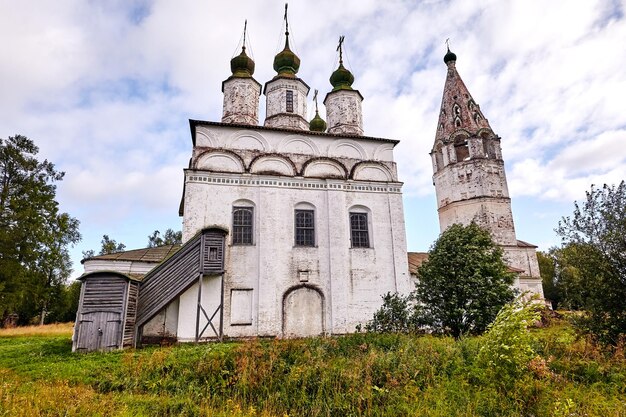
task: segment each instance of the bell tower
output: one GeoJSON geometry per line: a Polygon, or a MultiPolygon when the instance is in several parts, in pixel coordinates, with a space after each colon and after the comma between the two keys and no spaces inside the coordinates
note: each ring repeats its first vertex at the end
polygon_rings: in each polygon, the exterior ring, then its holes
{"type": "Polygon", "coordinates": [[[517,240],[501,149],[501,138],[495,134],[478,105],[472,97],[456,69],[457,56],[448,49],[443,59],[447,67],[447,75],[445,83],[434,144],[430,153],[433,167],[433,183],[435,187],[440,227],[442,232],[454,223],[467,224],[474,222],[490,232],[495,243],[503,248],[505,261],[513,271],[519,273],[515,285],[520,289],[543,295],[535,250],[536,246],[517,240]]]}

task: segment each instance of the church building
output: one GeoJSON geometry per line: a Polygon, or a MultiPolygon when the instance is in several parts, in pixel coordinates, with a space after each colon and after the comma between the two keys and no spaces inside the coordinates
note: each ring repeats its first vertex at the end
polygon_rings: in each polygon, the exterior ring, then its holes
{"type": "MultiPolygon", "coordinates": [[[[298,75],[300,60],[289,46],[289,27],[286,19],[285,48],[274,57],[275,76],[262,86],[254,77],[255,63],[246,53],[245,30],[242,51],[230,61],[231,74],[222,84],[223,114],[220,122],[190,120],[192,150],[189,165],[184,171],[184,188],[179,212],[183,220],[183,243],[181,247],[149,248],[83,259],[85,270],[73,342],[74,351],[109,350],[158,340],[193,341],[257,337],[297,337],[351,333],[371,319],[387,292],[407,294],[415,288],[411,274],[424,258],[424,254],[407,254],[402,191],[393,152],[399,141],[364,135],[360,92],[353,88],[354,76],[343,66],[341,37],[338,68],[330,75],[331,87],[324,99],[327,121],[321,119],[314,91],[315,118],[307,120],[310,88],[298,75]],[[259,124],[259,96],[265,95],[265,119],[259,124]]],[[[476,221],[490,231],[497,243],[503,247],[511,269],[519,274],[516,286],[542,294],[534,246],[516,239],[499,141],[455,70],[456,57],[449,50],[445,58],[448,70],[432,158],[441,230],[452,224],[476,221]]]]}

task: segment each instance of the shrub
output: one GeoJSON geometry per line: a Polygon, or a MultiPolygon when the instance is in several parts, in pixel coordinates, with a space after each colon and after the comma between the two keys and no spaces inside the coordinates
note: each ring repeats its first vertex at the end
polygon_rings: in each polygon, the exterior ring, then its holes
{"type": "Polygon", "coordinates": [[[478,354],[477,365],[483,368],[485,380],[494,383],[502,388],[509,388],[519,378],[529,370],[531,366],[535,368],[544,368],[541,358],[532,362],[537,356],[534,348],[535,338],[529,331],[528,327],[540,319],[540,305],[531,299],[524,300],[521,296],[502,308],[493,323],[488,326],[488,330],[483,337],[483,344],[478,354]]]}

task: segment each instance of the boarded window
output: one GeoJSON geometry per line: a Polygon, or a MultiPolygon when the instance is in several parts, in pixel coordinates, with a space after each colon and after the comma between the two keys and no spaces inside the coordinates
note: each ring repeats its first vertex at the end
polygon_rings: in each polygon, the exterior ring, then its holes
{"type": "Polygon", "coordinates": [[[353,248],[366,248],[370,247],[369,239],[368,222],[367,213],[350,213],[351,242],[353,248]]]}
{"type": "Polygon", "coordinates": [[[232,289],[231,292],[231,318],[230,316],[231,325],[249,325],[253,323],[252,297],[253,289],[232,289]]]}
{"type": "Polygon", "coordinates": [[[233,245],[253,245],[253,207],[233,207],[233,245]]]}
{"type": "Polygon", "coordinates": [[[289,112],[293,112],[293,91],[291,90],[287,90],[286,93],[286,111],[289,112]]]}
{"type": "Polygon", "coordinates": [[[315,235],[314,214],[314,210],[295,210],[295,246],[315,246],[315,235]]]}

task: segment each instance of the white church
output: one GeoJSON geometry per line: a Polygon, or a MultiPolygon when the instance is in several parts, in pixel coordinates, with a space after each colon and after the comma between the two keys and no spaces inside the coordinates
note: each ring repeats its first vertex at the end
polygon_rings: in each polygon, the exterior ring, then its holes
{"type": "MultiPolygon", "coordinates": [[[[183,220],[183,245],[133,250],[85,259],[81,294],[73,341],[74,351],[109,350],[167,340],[183,342],[258,337],[297,337],[351,333],[371,319],[387,292],[408,293],[414,289],[416,267],[426,258],[424,253],[407,253],[401,183],[394,158],[395,140],[364,135],[360,92],[352,87],[355,77],[343,66],[340,41],[339,67],[329,76],[332,87],[323,100],[327,122],[320,117],[315,94],[315,118],[307,120],[309,85],[297,76],[301,60],[290,50],[288,24],[284,48],[274,59],[275,76],[262,86],[254,77],[255,62],[246,54],[245,35],[241,53],[231,60],[231,75],[222,83],[223,113],[221,122],[190,120],[192,151],[189,165],[184,171],[184,185],[179,213],[183,220]],[[265,121],[258,121],[260,95],[265,95],[265,121]]],[[[509,268],[517,274],[516,287],[543,295],[534,246],[516,239],[499,139],[466,88],[455,67],[456,57],[449,50],[444,59],[447,75],[434,145],[431,153],[441,231],[454,223],[476,222],[489,230],[497,243],[503,247],[509,268]]]]}

